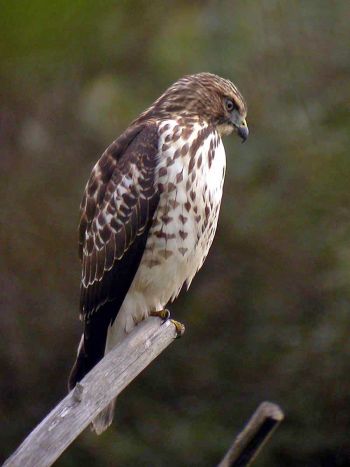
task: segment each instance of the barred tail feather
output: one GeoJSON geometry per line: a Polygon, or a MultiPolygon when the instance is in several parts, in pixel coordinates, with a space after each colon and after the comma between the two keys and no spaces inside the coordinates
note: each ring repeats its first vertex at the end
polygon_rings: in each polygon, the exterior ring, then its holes
{"type": "MultiPolygon", "coordinates": [[[[77,353],[77,357],[70,374],[68,384],[68,389],[71,390],[75,387],[76,383],[80,381],[88,372],[91,369],[89,365],[86,360],[86,356],[84,346],[84,335],[82,335],[80,343],[78,349],[77,353]]],[[[116,399],[114,399],[104,408],[92,422],[91,429],[98,435],[102,434],[112,423],[114,414],[116,399]]]]}
{"type": "MultiPolygon", "coordinates": [[[[108,328],[105,349],[105,355],[110,351],[124,339],[127,333],[126,327],[130,333],[135,324],[128,312],[128,300],[126,300],[122,306],[114,323],[108,328]],[[129,320],[129,325],[126,324],[129,320]]],[[[115,398],[107,405],[93,421],[91,428],[98,436],[105,431],[111,424],[113,420],[116,402],[117,398],[115,398]]]]}
{"type": "MultiPolygon", "coordinates": [[[[126,301],[121,307],[117,317],[113,324],[105,327],[100,327],[100,331],[97,335],[91,332],[88,339],[86,335],[82,335],[77,353],[77,357],[71,372],[68,385],[70,391],[78,382],[111,350],[124,339],[127,334],[132,330],[135,325],[132,314],[128,312],[130,304],[133,310],[136,306],[132,296],[130,301],[126,301]],[[104,331],[103,335],[101,329],[104,331]]],[[[104,432],[112,424],[116,400],[115,398],[98,414],[92,422],[91,428],[98,435],[104,432]]]]}

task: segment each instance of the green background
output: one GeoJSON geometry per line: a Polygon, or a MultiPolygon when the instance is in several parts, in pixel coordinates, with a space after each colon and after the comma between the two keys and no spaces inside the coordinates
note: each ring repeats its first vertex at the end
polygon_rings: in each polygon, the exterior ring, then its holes
{"type": "Polygon", "coordinates": [[[171,83],[188,72],[211,71],[235,81],[248,102],[249,141],[242,146],[236,137],[225,138],[228,167],[219,227],[209,258],[189,289],[170,308],[174,317],[186,323],[187,334],[169,348],[120,396],[114,427],[98,438],[87,429],[58,460],[57,466],[214,466],[223,455],[237,432],[261,400],[279,402],[287,417],[257,460],[256,466],[350,466],[350,316],[350,111],[350,1],[120,1],[31,1],[1,1],[0,28],[0,247],[0,366],[1,460],[8,456],[23,438],[66,393],[66,382],[79,338],[78,306],[80,269],[77,253],[78,206],[91,168],[106,146],[171,83]]]}

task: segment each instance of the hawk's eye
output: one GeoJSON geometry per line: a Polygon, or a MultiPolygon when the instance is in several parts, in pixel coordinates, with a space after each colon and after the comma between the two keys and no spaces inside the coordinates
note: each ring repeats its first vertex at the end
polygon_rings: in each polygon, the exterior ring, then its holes
{"type": "Polygon", "coordinates": [[[230,99],[227,98],[225,101],[225,104],[227,111],[231,112],[233,110],[237,108],[236,104],[230,99]]]}

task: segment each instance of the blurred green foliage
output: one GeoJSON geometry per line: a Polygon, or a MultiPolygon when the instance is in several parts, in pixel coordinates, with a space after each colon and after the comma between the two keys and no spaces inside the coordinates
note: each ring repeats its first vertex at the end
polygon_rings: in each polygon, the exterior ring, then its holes
{"type": "Polygon", "coordinates": [[[0,122],[1,321],[0,364],[1,455],[3,460],[66,392],[66,378],[74,357],[80,331],[78,308],[80,266],[77,258],[76,229],[81,193],[94,163],[105,147],[172,82],[188,72],[211,71],[233,79],[248,100],[251,138],[242,146],[235,137],[225,139],[228,169],[218,234],[206,263],[190,289],[171,307],[173,314],[187,325],[186,336],[165,352],[120,396],[115,426],[99,439],[86,430],[56,463],[60,466],[212,466],[222,457],[235,434],[259,402],[266,399],[280,403],[288,416],[255,463],[261,466],[346,466],[350,464],[350,347],[349,343],[350,273],[350,83],[350,2],[341,1],[164,1],[1,1],[0,32],[1,99],[0,122]]]}

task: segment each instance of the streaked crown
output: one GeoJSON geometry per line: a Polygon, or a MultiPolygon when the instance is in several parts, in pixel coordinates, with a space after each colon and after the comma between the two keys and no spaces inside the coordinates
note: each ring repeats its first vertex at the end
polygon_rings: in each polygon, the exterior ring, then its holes
{"type": "Polygon", "coordinates": [[[247,112],[247,107],[244,98],[236,86],[230,81],[210,73],[204,72],[197,74],[184,76],[169,87],[154,103],[154,104],[139,117],[138,121],[146,119],[161,119],[181,117],[188,118],[202,119],[215,126],[219,126],[224,134],[230,133],[234,127],[239,128],[242,124],[246,125],[245,120],[247,112]]]}

